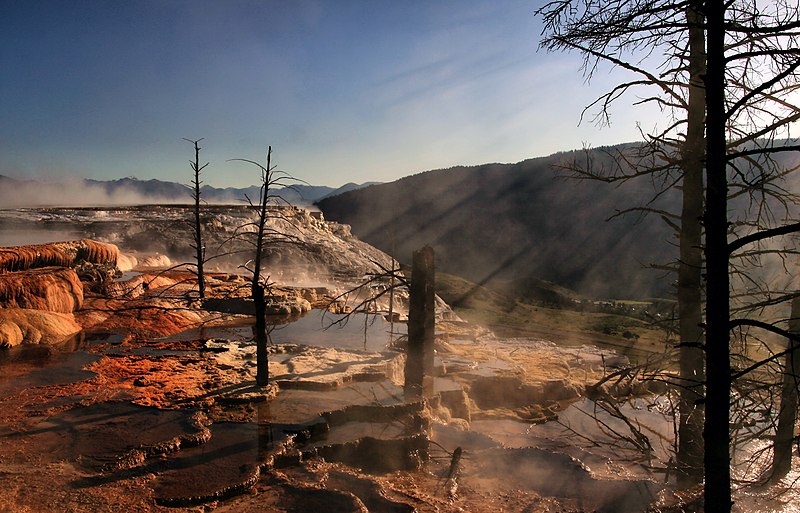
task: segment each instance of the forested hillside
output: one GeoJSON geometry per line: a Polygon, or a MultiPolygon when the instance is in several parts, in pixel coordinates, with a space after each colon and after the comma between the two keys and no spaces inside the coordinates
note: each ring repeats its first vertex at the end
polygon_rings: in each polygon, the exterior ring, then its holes
{"type": "MultiPolygon", "coordinates": [[[[595,181],[566,178],[558,166],[588,156],[583,151],[562,153],[512,164],[494,164],[429,171],[384,184],[349,192],[319,201],[318,205],[327,218],[352,225],[353,231],[358,237],[408,262],[412,251],[428,243],[437,251],[437,264],[441,270],[463,276],[472,281],[524,293],[536,279],[547,280],[591,296],[621,298],[664,296],[670,292],[672,276],[649,268],[650,264],[662,264],[674,259],[676,255],[671,229],[656,215],[643,216],[631,214],[606,220],[620,210],[647,204],[653,198],[653,186],[641,180],[620,186],[595,181]]],[[[611,165],[607,154],[601,149],[590,151],[594,166],[611,165]]],[[[674,196],[660,196],[658,207],[679,210],[680,205],[674,196]]]]}

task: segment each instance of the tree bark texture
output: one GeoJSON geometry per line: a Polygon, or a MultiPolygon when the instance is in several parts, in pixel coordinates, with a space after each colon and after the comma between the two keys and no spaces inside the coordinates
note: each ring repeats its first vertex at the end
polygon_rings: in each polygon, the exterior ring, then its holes
{"type": "Polygon", "coordinates": [[[687,18],[689,41],[689,69],[690,77],[687,116],[687,134],[682,150],[682,169],[683,173],[681,225],[679,244],[680,256],[678,272],[679,347],[679,386],[678,480],[679,486],[689,487],[701,482],[703,478],[703,439],[705,370],[704,366],[702,300],[702,225],[704,188],[703,173],[705,146],[705,90],[703,82],[706,66],[704,20],[701,3],[693,1],[687,8],[687,18]]]}
{"type": "Polygon", "coordinates": [[[731,376],[730,368],[729,325],[730,310],[729,301],[729,254],[727,240],[727,186],[725,85],[725,5],[723,0],[707,0],[706,5],[707,37],[707,72],[705,78],[707,111],[706,134],[706,209],[704,218],[706,238],[705,252],[706,260],[706,371],[707,378],[706,413],[704,428],[704,462],[705,486],[704,503],[706,513],[727,513],[731,511],[730,435],[729,429],[731,376]]]}

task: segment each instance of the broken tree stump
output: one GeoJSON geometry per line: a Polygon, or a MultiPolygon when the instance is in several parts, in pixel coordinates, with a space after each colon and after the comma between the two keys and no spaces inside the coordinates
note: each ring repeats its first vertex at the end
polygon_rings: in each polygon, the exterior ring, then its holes
{"type": "Polygon", "coordinates": [[[413,253],[412,272],[409,290],[410,296],[408,323],[408,340],[405,369],[405,391],[407,398],[418,398],[423,396],[427,383],[431,381],[434,364],[435,308],[434,252],[431,247],[427,246],[413,253]]]}

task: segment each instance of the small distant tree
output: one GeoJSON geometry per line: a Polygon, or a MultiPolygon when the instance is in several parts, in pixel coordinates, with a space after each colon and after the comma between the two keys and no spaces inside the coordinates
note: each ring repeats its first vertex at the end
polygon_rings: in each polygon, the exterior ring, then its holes
{"type": "Polygon", "coordinates": [[[266,320],[266,292],[271,285],[270,278],[263,270],[263,260],[267,253],[268,246],[278,243],[295,243],[299,242],[296,238],[277,229],[270,221],[278,219],[286,219],[285,215],[274,208],[284,199],[274,193],[275,189],[289,187],[294,182],[303,182],[278,169],[271,162],[272,149],[269,145],[265,166],[255,161],[246,159],[233,159],[231,160],[248,163],[257,167],[262,172],[258,199],[245,196],[249,208],[255,212],[255,219],[240,228],[244,234],[253,234],[254,258],[244,266],[251,274],[251,295],[254,302],[256,322],[255,329],[255,337],[257,357],[257,372],[256,381],[259,386],[266,386],[269,380],[268,353],[269,332],[266,320]]]}
{"type": "Polygon", "coordinates": [[[195,159],[189,161],[193,172],[193,179],[190,186],[194,205],[193,240],[191,247],[195,250],[196,260],[196,271],[198,283],[198,290],[200,299],[205,299],[205,279],[204,274],[205,252],[205,247],[203,237],[200,208],[201,202],[201,185],[200,172],[210,164],[208,162],[200,166],[200,161],[199,156],[201,148],[198,143],[204,139],[192,140],[183,138],[194,145],[195,153],[195,159]]]}

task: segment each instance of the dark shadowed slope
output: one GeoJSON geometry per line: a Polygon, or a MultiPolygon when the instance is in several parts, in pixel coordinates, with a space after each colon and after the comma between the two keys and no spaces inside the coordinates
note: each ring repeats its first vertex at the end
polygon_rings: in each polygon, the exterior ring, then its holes
{"type": "MultiPolygon", "coordinates": [[[[478,283],[522,289],[530,278],[541,278],[593,296],[623,298],[656,296],[668,294],[672,277],[645,267],[653,263],[665,263],[676,257],[676,249],[670,242],[672,235],[664,222],[656,216],[642,217],[630,215],[605,221],[618,210],[640,205],[650,200],[653,194],[650,184],[643,181],[618,187],[594,181],[566,179],[557,175],[552,166],[577,154],[563,153],[513,164],[491,164],[425,172],[390,183],[349,192],[317,202],[327,218],[352,225],[354,235],[408,262],[412,250],[429,243],[437,252],[437,264],[442,271],[461,275],[478,283]]],[[[673,197],[660,199],[678,205],[673,197]]]]}

